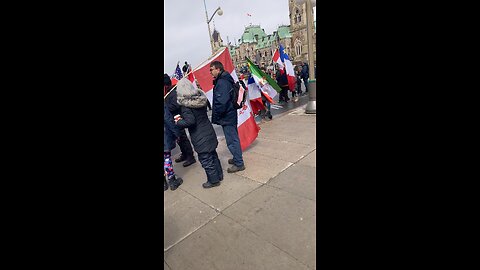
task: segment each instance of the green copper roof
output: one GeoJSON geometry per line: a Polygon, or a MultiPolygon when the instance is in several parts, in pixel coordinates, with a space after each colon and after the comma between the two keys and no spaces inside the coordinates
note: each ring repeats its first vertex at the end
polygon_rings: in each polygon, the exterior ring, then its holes
{"type": "Polygon", "coordinates": [[[260,38],[258,43],[256,47],[259,49],[270,47],[275,40],[276,35],[269,35],[263,38],[260,38]]]}
{"type": "Polygon", "coordinates": [[[255,26],[250,26],[246,27],[242,36],[241,41],[243,43],[259,42],[255,39],[255,35],[258,35],[258,39],[260,39],[267,35],[265,33],[258,25],[253,25],[255,26]]]}
{"type": "Polygon", "coordinates": [[[287,38],[291,38],[292,36],[290,32],[290,27],[288,26],[279,26],[278,31],[277,31],[280,38],[281,39],[287,38]]]}

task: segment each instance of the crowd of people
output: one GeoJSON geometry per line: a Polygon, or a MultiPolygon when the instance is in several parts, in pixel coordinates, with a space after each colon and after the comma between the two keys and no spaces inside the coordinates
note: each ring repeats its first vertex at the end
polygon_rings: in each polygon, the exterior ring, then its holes
{"type": "MultiPolygon", "coordinates": [[[[277,64],[275,64],[276,72],[273,71],[273,69],[267,69],[263,66],[258,68],[277,82],[281,89],[279,96],[279,104],[283,104],[288,103],[292,98],[293,102],[297,102],[299,97],[308,94],[309,67],[307,63],[302,63],[299,65],[295,66],[294,71],[295,71],[296,83],[294,88],[290,88],[285,70],[279,69],[277,64]],[[305,92],[302,91],[302,81],[305,87],[305,92]],[[289,91],[291,94],[291,98],[289,96],[289,91]]],[[[265,109],[260,110],[259,114],[263,120],[269,119],[270,120],[272,119],[271,108],[271,104],[262,92],[262,101],[265,109]]],[[[250,73],[242,69],[239,71],[241,80],[248,80],[250,73]]],[[[315,77],[316,75],[316,66],[315,68],[315,77]]]]}
{"type": "Polygon", "coordinates": [[[308,72],[309,68],[307,63],[302,63],[301,65],[297,65],[294,69],[296,80],[295,88],[291,89],[288,84],[288,80],[284,70],[278,70],[275,77],[278,85],[282,88],[279,99],[279,103],[289,103],[290,99],[287,92],[291,92],[291,98],[294,102],[298,101],[298,97],[308,94],[308,84],[309,74],[308,72]],[[305,92],[303,92],[301,86],[303,80],[305,87],[305,92]]]}
{"type": "Polygon", "coordinates": [[[183,183],[183,179],[177,176],[174,171],[171,153],[178,143],[182,152],[178,158],[174,161],[178,163],[183,162],[184,167],[190,166],[196,162],[193,152],[194,149],[206,175],[206,182],[202,184],[203,188],[218,187],[223,179],[223,170],[216,149],[218,145],[217,137],[212,124],[222,126],[227,146],[233,157],[227,161],[232,166],[227,169],[227,173],[234,173],[245,169],[237,126],[237,112],[233,105],[231,91],[234,81],[230,74],[224,70],[223,63],[214,60],[210,65],[210,71],[213,79],[213,101],[210,105],[204,92],[199,88],[195,88],[187,78],[180,79],[174,88],[168,74],[164,74],[164,191],[170,189],[175,190],[183,183]],[[209,107],[212,111],[212,117],[211,122],[208,118],[207,111],[209,107]],[[191,143],[186,134],[185,128],[190,132],[191,143]]]}
{"type": "MultiPolygon", "coordinates": [[[[218,144],[217,137],[212,124],[222,126],[227,146],[232,156],[227,163],[233,165],[227,169],[228,174],[245,170],[245,166],[237,128],[237,109],[234,109],[232,91],[234,80],[230,73],[225,71],[222,63],[214,60],[210,65],[210,71],[213,81],[213,101],[211,105],[205,94],[198,84],[196,89],[187,78],[180,79],[174,87],[169,75],[164,73],[164,191],[177,189],[183,182],[182,177],[177,177],[174,171],[171,153],[174,148],[179,145],[181,152],[180,156],[174,160],[178,163],[183,162],[181,166],[188,167],[196,162],[194,149],[206,175],[206,182],[201,185],[205,188],[218,187],[223,179],[223,172],[219,157],[216,151],[218,144]],[[211,122],[208,118],[207,112],[210,108],[212,112],[211,122]],[[191,142],[188,137],[185,130],[189,131],[191,142]]],[[[277,69],[276,73],[263,67],[259,67],[262,71],[276,81],[280,87],[279,104],[290,102],[289,91],[294,102],[298,101],[298,97],[307,93],[308,89],[309,68],[307,63],[303,63],[294,68],[296,77],[296,83],[293,90],[289,87],[287,75],[283,69],[277,69]],[[304,94],[301,85],[303,80],[306,90],[304,94]]],[[[262,92],[262,100],[264,107],[259,113],[262,119],[272,119],[271,104],[262,92]]],[[[240,71],[240,82],[246,90],[245,81],[249,79],[250,74],[240,71]]],[[[190,71],[188,63],[186,62],[182,69],[185,74],[190,71]]]]}

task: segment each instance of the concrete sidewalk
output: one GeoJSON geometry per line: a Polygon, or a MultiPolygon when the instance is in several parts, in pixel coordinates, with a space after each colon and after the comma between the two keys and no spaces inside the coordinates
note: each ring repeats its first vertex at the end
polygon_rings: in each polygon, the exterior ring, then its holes
{"type": "Polygon", "coordinates": [[[224,140],[219,141],[217,150],[224,172],[224,179],[219,187],[204,190],[201,185],[206,181],[206,175],[199,162],[186,168],[176,164],[174,168],[177,174],[184,179],[183,185],[177,190],[164,192],[164,269],[176,270],[249,269],[264,269],[287,270],[316,269],[316,115],[305,115],[305,105],[296,110],[286,113],[260,125],[261,129],[257,139],[243,154],[246,170],[232,174],[225,172],[230,165],[226,162],[231,156],[224,140]]]}

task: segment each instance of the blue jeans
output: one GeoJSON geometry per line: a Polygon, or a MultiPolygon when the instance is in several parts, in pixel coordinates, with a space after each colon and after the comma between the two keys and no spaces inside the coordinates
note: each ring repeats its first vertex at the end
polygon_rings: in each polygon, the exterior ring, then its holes
{"type": "Polygon", "coordinates": [[[232,153],[233,157],[234,165],[238,167],[244,166],[243,158],[242,156],[242,152],[239,139],[237,126],[228,125],[222,126],[225,137],[228,149],[232,153]]]}

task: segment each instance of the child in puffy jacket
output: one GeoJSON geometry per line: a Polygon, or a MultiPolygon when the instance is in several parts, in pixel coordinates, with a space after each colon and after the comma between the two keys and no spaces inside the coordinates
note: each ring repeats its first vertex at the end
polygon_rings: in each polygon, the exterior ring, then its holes
{"type": "Polygon", "coordinates": [[[176,147],[176,140],[179,136],[180,131],[176,125],[175,125],[173,117],[168,109],[164,105],[164,192],[170,187],[172,191],[177,189],[183,182],[182,178],[177,178],[173,169],[173,164],[171,154],[171,150],[176,147]]]}

